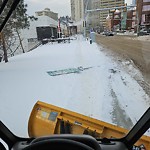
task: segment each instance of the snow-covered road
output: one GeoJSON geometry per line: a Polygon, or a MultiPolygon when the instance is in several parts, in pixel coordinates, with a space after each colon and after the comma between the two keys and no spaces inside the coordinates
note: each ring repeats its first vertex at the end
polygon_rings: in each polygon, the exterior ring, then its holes
{"type": "Polygon", "coordinates": [[[1,105],[0,114],[0,118],[13,132],[21,136],[27,136],[28,119],[33,106],[37,100],[40,100],[49,103],[95,118],[127,128],[131,128],[150,105],[150,98],[134,78],[135,75],[142,78],[140,72],[134,68],[130,62],[116,61],[106,55],[102,48],[95,43],[89,45],[89,41],[84,41],[80,35],[78,38],[70,43],[66,43],[56,44],[58,43],[43,45],[30,52],[11,58],[7,64],[1,63],[0,66],[0,107],[1,105]]]}

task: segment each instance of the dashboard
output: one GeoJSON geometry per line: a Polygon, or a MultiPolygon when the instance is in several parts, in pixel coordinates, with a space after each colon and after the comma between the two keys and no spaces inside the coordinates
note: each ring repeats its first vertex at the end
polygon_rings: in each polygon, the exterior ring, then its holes
{"type": "Polygon", "coordinates": [[[30,139],[29,141],[25,141],[17,142],[12,148],[12,150],[47,150],[51,149],[51,150],[55,149],[56,150],[60,149],[71,150],[128,150],[128,149],[122,141],[118,141],[114,139],[99,139],[97,140],[91,136],[87,135],[79,135],[66,134],[62,135],[54,135],[46,137],[42,137],[34,139],[30,139]]]}

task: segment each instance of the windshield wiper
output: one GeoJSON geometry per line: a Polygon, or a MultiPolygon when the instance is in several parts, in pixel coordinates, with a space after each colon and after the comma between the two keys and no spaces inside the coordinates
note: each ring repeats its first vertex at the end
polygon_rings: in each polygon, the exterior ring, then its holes
{"type": "MultiPolygon", "coordinates": [[[[14,0],[14,1],[11,6],[9,11],[5,18],[0,27],[0,32],[1,32],[7,22],[10,17],[12,13],[16,8],[20,1],[21,0],[14,0]]],[[[9,0],[5,0],[2,5],[0,10],[0,14],[1,14],[5,7],[8,1],[9,0]]]]}

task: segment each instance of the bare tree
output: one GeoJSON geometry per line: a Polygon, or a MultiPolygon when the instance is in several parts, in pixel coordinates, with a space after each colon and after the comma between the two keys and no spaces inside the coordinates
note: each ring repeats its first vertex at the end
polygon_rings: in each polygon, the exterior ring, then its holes
{"type": "Polygon", "coordinates": [[[5,63],[9,62],[8,61],[7,52],[5,41],[4,35],[5,34],[1,33],[2,46],[3,47],[4,57],[5,63]]]}
{"type": "MultiPolygon", "coordinates": [[[[6,43],[10,43],[8,42],[10,38],[14,36],[13,32],[15,31],[17,34],[19,40],[19,44],[21,48],[23,53],[25,53],[25,51],[23,47],[22,40],[20,36],[19,31],[21,29],[28,28],[30,26],[29,22],[30,18],[31,20],[35,20],[38,19],[33,16],[31,16],[27,15],[27,4],[24,4],[24,0],[21,0],[18,6],[11,16],[11,17],[5,26],[3,30],[2,36],[1,40],[3,41],[1,42],[4,53],[4,58],[5,62],[8,62],[7,54],[7,50],[10,49],[10,45],[6,45],[6,43]]],[[[11,6],[13,1],[9,1],[7,4],[7,6],[4,10],[1,16],[0,17],[0,24],[4,19],[9,10],[10,6],[11,6]]],[[[2,4],[3,0],[0,0],[0,5],[2,4]]]]}

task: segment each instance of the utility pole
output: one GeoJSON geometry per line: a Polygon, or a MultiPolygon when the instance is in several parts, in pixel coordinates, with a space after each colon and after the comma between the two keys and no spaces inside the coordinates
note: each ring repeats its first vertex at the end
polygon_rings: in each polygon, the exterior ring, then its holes
{"type": "Polygon", "coordinates": [[[137,36],[139,36],[139,19],[138,10],[136,10],[137,23],[137,36]]]}
{"type": "Polygon", "coordinates": [[[88,0],[86,1],[84,7],[85,5],[84,12],[84,19],[83,23],[84,27],[84,36],[86,39],[86,25],[87,19],[86,21],[87,17],[87,9],[89,1],[90,0],[88,0]]]}
{"type": "Polygon", "coordinates": [[[86,27],[85,27],[86,25],[85,21],[86,23],[86,10],[84,10],[84,19],[83,23],[84,31],[84,36],[86,39],[86,27]]]}

